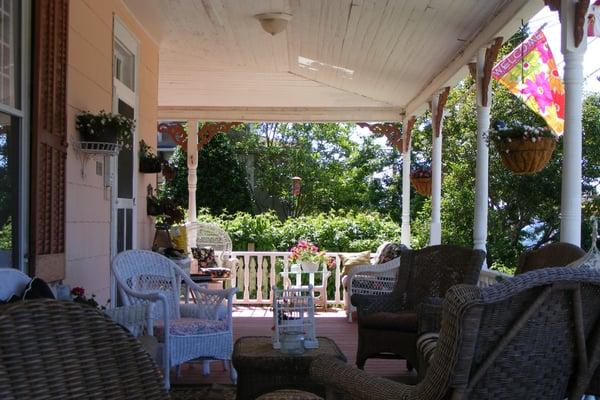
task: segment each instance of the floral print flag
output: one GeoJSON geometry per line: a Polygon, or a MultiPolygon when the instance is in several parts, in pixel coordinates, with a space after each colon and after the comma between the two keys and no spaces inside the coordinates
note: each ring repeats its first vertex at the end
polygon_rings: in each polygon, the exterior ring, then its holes
{"type": "Polygon", "coordinates": [[[505,86],[514,94],[520,98],[529,108],[544,118],[548,126],[558,135],[562,135],[564,130],[564,86],[557,69],[556,63],[543,31],[538,30],[498,63],[492,70],[493,77],[505,86]]]}

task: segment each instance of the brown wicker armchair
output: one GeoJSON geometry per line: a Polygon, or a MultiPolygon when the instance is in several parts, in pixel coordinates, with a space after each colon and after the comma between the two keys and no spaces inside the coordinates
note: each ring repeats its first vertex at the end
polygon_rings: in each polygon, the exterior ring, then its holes
{"type": "Polygon", "coordinates": [[[368,358],[397,358],[406,359],[410,366],[417,366],[416,342],[417,338],[417,309],[423,303],[443,298],[446,292],[451,286],[461,283],[476,284],[485,256],[485,252],[465,247],[452,245],[437,245],[418,250],[406,250],[402,252],[395,289],[391,294],[369,295],[353,295],[351,301],[358,309],[358,344],[356,364],[361,370],[368,358]]]}
{"type": "Polygon", "coordinates": [[[34,300],[0,306],[0,385],[0,399],[36,400],[41,399],[123,399],[158,400],[169,399],[157,367],[136,339],[125,329],[115,323],[107,316],[93,308],[76,303],[51,300],[34,300]]]}
{"type": "Polygon", "coordinates": [[[565,266],[581,258],[586,254],[584,250],[578,246],[568,243],[558,242],[556,243],[551,243],[534,250],[525,251],[519,258],[515,274],[516,275],[520,274],[541,268],[565,266]]]}
{"type": "Polygon", "coordinates": [[[444,301],[441,332],[424,380],[414,386],[406,385],[370,375],[362,371],[329,358],[319,358],[311,364],[311,378],[328,386],[328,393],[342,392],[352,399],[410,399],[414,400],[471,399],[580,399],[583,393],[594,394],[587,388],[600,363],[600,271],[583,268],[548,268],[521,275],[487,288],[465,285],[458,285],[450,289],[444,301]]]}

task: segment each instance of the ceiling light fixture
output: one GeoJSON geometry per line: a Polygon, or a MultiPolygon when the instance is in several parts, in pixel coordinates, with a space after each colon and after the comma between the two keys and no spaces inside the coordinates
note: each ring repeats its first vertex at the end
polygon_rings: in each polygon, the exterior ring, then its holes
{"type": "Polygon", "coordinates": [[[272,35],[275,35],[285,30],[287,26],[288,22],[292,17],[292,15],[287,13],[276,12],[274,13],[266,13],[255,15],[255,16],[259,21],[264,31],[272,35]]]}

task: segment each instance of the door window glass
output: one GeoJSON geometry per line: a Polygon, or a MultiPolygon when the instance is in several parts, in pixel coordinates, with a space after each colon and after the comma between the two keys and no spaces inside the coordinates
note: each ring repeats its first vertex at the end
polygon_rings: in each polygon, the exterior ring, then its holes
{"type": "Polygon", "coordinates": [[[127,87],[133,91],[135,91],[134,85],[135,75],[135,56],[117,41],[114,42],[113,63],[113,67],[114,77],[124,84],[127,87]]]}
{"type": "Polygon", "coordinates": [[[14,267],[18,261],[18,223],[19,219],[18,215],[19,207],[18,201],[19,173],[19,152],[18,119],[0,112],[0,267],[14,267]]]}
{"type": "Polygon", "coordinates": [[[15,108],[20,108],[20,62],[20,45],[20,19],[19,0],[0,0],[0,103],[15,108]]]}

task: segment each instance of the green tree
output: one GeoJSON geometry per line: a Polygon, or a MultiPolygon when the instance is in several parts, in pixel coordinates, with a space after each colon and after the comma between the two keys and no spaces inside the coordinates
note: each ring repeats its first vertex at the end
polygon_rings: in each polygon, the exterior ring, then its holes
{"type": "MultiPolygon", "coordinates": [[[[238,158],[228,136],[223,134],[216,136],[199,152],[197,174],[198,178],[196,202],[199,208],[203,207],[209,209],[212,213],[219,214],[225,211],[235,212],[240,211],[252,211],[252,201],[244,167],[238,158]]],[[[178,147],[170,161],[176,170],[176,175],[172,182],[164,182],[158,195],[172,199],[184,208],[188,208],[187,159],[187,153],[178,147]]]]}

